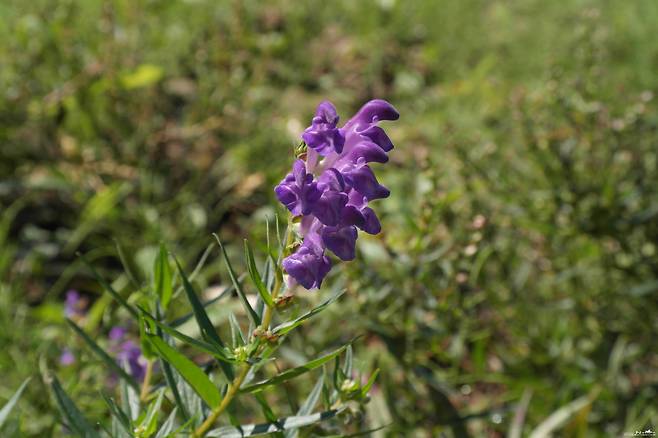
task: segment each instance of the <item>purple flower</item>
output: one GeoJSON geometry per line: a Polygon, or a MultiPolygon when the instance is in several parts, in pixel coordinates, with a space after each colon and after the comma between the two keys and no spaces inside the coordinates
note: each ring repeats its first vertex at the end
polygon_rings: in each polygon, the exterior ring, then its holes
{"type": "Polygon", "coordinates": [[[348,196],[345,192],[345,184],[343,176],[339,171],[333,168],[329,168],[319,177],[318,188],[321,190],[322,194],[314,205],[312,211],[319,221],[326,225],[333,226],[338,225],[341,219],[341,214],[348,200],[348,196]]]}
{"type": "Polygon", "coordinates": [[[76,358],[75,357],[71,350],[67,348],[65,348],[61,353],[59,361],[61,365],[65,366],[69,366],[75,363],[76,358]]]}
{"type": "Polygon", "coordinates": [[[85,306],[85,301],[81,296],[78,291],[72,289],[66,292],[64,307],[64,313],[67,318],[79,318],[84,316],[86,312],[85,306]]]}
{"type": "Polygon", "coordinates": [[[339,120],[336,109],[330,102],[324,101],[319,105],[317,109],[311,125],[302,133],[302,138],[309,148],[314,150],[321,155],[324,156],[332,152],[341,153],[345,142],[345,138],[341,131],[336,127],[339,120]]]}
{"type": "Polygon", "coordinates": [[[110,330],[109,337],[111,345],[110,349],[115,355],[116,359],[122,366],[127,367],[130,374],[138,381],[142,381],[145,375],[146,369],[146,360],[143,356],[139,345],[130,339],[126,339],[127,335],[127,331],[124,327],[116,326],[110,330]]]}
{"type": "Polygon", "coordinates": [[[331,260],[325,255],[323,250],[319,251],[315,250],[311,245],[302,244],[302,246],[293,254],[283,260],[283,266],[287,273],[293,277],[300,284],[307,289],[320,288],[322,281],[329,271],[331,267],[331,260]]]}
{"type": "Polygon", "coordinates": [[[334,106],[325,100],[318,107],[310,127],[305,130],[302,137],[308,147],[306,162],[298,159],[293,166],[293,171],[274,189],[278,199],[296,216],[302,216],[299,232],[304,241],[295,252],[283,260],[283,266],[289,277],[289,284],[299,283],[307,289],[319,288],[331,265],[330,259],[324,254],[327,249],[342,260],[353,260],[356,254],[357,228],[373,235],[381,232],[381,224],[376,214],[368,205],[369,201],[389,197],[390,191],[380,184],[368,163],[386,163],[393,144],[382,128],[376,124],[383,120],[397,120],[399,115],[393,106],[382,100],[372,100],[364,105],[341,129],[337,127],[339,117],[334,106]]]}
{"type": "Polygon", "coordinates": [[[312,174],[306,172],[306,166],[303,160],[297,160],[293,165],[293,171],[287,175],[275,189],[276,194],[281,203],[285,205],[292,214],[297,216],[310,214],[314,203],[319,199],[322,193],[318,188],[312,174]]]}

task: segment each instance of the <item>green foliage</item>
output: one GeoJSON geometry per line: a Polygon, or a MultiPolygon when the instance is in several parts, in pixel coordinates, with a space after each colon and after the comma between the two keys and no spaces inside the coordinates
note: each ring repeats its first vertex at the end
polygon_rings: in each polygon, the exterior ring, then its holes
{"type": "Polygon", "coordinates": [[[0,410],[0,430],[3,426],[8,419],[11,412],[21,396],[30,379],[26,379],[21,385],[14,394],[0,410]]]}
{"type": "MultiPolygon", "coordinates": [[[[373,206],[382,221],[383,235],[359,237],[358,261],[333,270],[322,292],[300,293],[279,309],[270,333],[278,337],[247,359],[254,365],[244,387],[300,366],[361,333],[350,367],[325,364],[327,375],[314,411],[327,412],[338,399],[349,405],[370,390],[365,417],[356,408],[343,411],[340,419],[300,433],[355,434],[377,429],[372,436],[503,435],[511,429],[522,437],[547,424],[555,435],[618,436],[655,421],[657,276],[657,129],[658,9],[656,1],[606,2],[571,0],[561,2],[476,0],[327,2],[131,2],[11,0],[2,2],[0,38],[0,250],[0,399],[9,400],[24,379],[33,377],[3,427],[6,436],[62,436],[62,421],[70,428],[97,420],[114,433],[112,409],[97,394],[106,390],[134,427],[166,387],[154,436],[163,437],[197,426],[204,411],[199,396],[168,362],[157,360],[153,388],[143,401],[126,380],[65,322],[61,305],[67,288],[78,289],[86,299],[88,315],[72,320],[96,346],[114,358],[105,339],[109,327],[132,320],[131,337],[157,336],[200,368],[222,393],[237,364],[231,363],[240,331],[247,345],[276,280],[282,234],[262,231],[264,218],[275,216],[272,188],[286,172],[299,135],[320,99],[332,99],[344,118],[370,97],[389,99],[400,111],[402,120],[388,131],[397,148],[377,175],[393,195],[373,206]],[[213,232],[221,236],[236,272],[210,258],[218,249],[207,240],[213,232]],[[44,395],[50,386],[47,369],[58,374],[64,410],[44,395]],[[77,361],[66,367],[58,362],[64,346],[72,349],[77,361]],[[185,280],[161,242],[191,271],[185,280]],[[246,269],[238,268],[244,236],[249,238],[246,269]],[[330,307],[323,306],[338,289],[346,292],[330,307]],[[106,385],[109,373],[120,378],[117,389],[106,385]]],[[[261,393],[277,417],[305,417],[297,403],[310,393],[320,368],[261,393]]],[[[260,424],[266,421],[254,396],[245,393],[217,424],[260,424]]],[[[116,419],[116,436],[130,436],[120,419],[116,419]]]]}

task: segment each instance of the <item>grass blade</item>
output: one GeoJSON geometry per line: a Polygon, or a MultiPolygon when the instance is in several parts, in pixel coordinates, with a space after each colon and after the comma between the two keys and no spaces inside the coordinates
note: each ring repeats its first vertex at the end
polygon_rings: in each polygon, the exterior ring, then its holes
{"type": "Polygon", "coordinates": [[[523,393],[521,400],[517,406],[510,428],[507,435],[507,438],[522,438],[523,427],[527,411],[532,395],[532,391],[526,388],[523,393]]]}
{"type": "Polygon", "coordinates": [[[168,253],[164,244],[161,243],[158,256],[156,257],[154,269],[154,279],[156,295],[159,297],[162,307],[165,312],[173,295],[172,274],[171,267],[169,263],[168,253]]]}
{"type": "Polygon", "coordinates": [[[162,425],[155,436],[155,438],[165,438],[170,435],[173,430],[175,423],[177,408],[175,407],[171,412],[166,421],[162,425]]]}
{"type": "Polygon", "coordinates": [[[248,301],[246,295],[243,290],[233,269],[227,254],[224,247],[219,238],[216,234],[213,234],[219,245],[225,261],[229,275],[237,293],[242,303],[245,310],[251,319],[255,326],[260,325],[261,321],[257,314],[251,306],[248,301]]]}
{"type": "Polygon", "coordinates": [[[99,438],[99,435],[92,425],[83,415],[61,386],[56,376],[53,376],[51,384],[51,388],[61,412],[64,417],[69,428],[78,435],[84,438],[99,438]]]}
{"type": "Polygon", "coordinates": [[[118,422],[122,430],[128,435],[126,436],[131,436],[132,432],[131,420],[128,416],[115,402],[112,398],[101,392],[102,397],[109,409],[112,415],[118,422]]]}
{"type": "Polygon", "coordinates": [[[591,393],[580,397],[563,406],[555,411],[532,431],[529,436],[531,438],[544,438],[552,436],[553,432],[561,427],[575,414],[582,409],[591,404],[598,394],[599,390],[597,389],[591,393]]]}
{"type": "Polygon", "coordinates": [[[0,410],[0,430],[7,419],[10,413],[13,409],[31,379],[29,378],[24,381],[6,404],[0,410]]]}
{"type": "Polygon", "coordinates": [[[257,267],[255,261],[252,250],[246,238],[244,241],[245,257],[247,264],[249,274],[259,293],[262,299],[267,305],[269,307],[274,307],[274,302],[271,295],[262,279],[257,267]]]}
{"type": "Polygon", "coordinates": [[[116,301],[130,312],[133,317],[138,318],[138,313],[133,306],[132,306],[104,279],[100,275],[94,268],[86,259],[85,256],[79,253],[79,256],[83,263],[91,272],[94,277],[101,285],[116,301]]]}
{"type": "MultiPolygon", "coordinates": [[[[197,295],[177,259],[175,257],[175,261],[177,268],[182,280],[184,289],[193,309],[194,315],[200,330],[203,338],[208,342],[216,344],[219,348],[224,348],[225,345],[217,333],[197,295]]],[[[220,365],[224,373],[229,380],[232,380],[234,376],[232,368],[229,364],[220,361],[220,365]]]]}
{"type": "MultiPolygon", "coordinates": [[[[324,379],[325,377],[323,373],[316,383],[314,387],[305,400],[302,405],[297,412],[297,416],[305,416],[310,415],[313,410],[317,404],[322,394],[324,383],[324,379]]],[[[298,430],[296,429],[286,431],[285,436],[287,438],[297,438],[298,434],[298,430]]]]}

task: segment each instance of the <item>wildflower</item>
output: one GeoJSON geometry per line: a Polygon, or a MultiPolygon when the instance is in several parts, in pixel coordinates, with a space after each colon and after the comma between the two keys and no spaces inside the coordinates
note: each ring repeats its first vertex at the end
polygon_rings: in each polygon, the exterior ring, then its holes
{"type": "Polygon", "coordinates": [[[388,197],[391,191],[379,183],[369,163],[384,163],[388,161],[388,153],[394,146],[384,131],[376,124],[383,120],[397,120],[399,115],[393,106],[382,100],[372,100],[364,105],[342,128],[338,128],[339,117],[332,103],[325,101],[319,105],[311,124],[302,134],[302,138],[308,147],[305,156],[295,161],[292,172],[287,175],[275,189],[276,197],[295,216],[302,216],[300,223],[300,232],[303,242],[294,253],[284,259],[283,266],[289,277],[290,284],[298,283],[307,289],[318,288],[331,268],[331,262],[325,253],[327,249],[343,261],[355,259],[355,247],[359,229],[372,235],[381,232],[381,225],[374,211],[367,205],[371,201],[388,197]]]}
{"type": "Polygon", "coordinates": [[[132,340],[127,338],[127,331],[124,327],[116,326],[110,330],[109,337],[111,345],[110,350],[114,352],[117,360],[121,364],[128,367],[129,372],[137,381],[142,381],[146,372],[146,360],[142,354],[139,345],[132,340]]]}
{"type": "Polygon", "coordinates": [[[66,317],[72,319],[79,318],[83,317],[86,313],[86,302],[81,296],[78,291],[71,289],[66,294],[64,306],[64,313],[66,317]]]}
{"type": "Polygon", "coordinates": [[[75,363],[76,358],[75,357],[73,353],[69,348],[65,348],[61,353],[59,361],[61,365],[65,366],[69,366],[75,363]]]}

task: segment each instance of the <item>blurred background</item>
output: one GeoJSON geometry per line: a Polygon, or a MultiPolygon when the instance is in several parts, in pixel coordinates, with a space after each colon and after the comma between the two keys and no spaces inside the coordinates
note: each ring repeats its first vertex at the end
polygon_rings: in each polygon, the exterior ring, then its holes
{"type": "MultiPolygon", "coordinates": [[[[657,421],[658,239],[658,1],[568,0],[557,2],[533,0],[231,1],[3,0],[0,9],[0,406],[29,375],[33,378],[17,409],[9,436],[60,436],[63,432],[41,375],[53,369],[91,419],[104,414],[98,391],[109,384],[102,366],[64,325],[66,291],[78,290],[87,328],[101,337],[122,317],[75,255],[80,251],[125,294],[148,273],[159,242],[164,241],[195,275],[196,287],[208,295],[228,282],[210,234],[217,231],[240,262],[243,236],[263,243],[266,218],[280,213],[272,189],[291,167],[292,149],[321,99],[332,99],[345,121],[368,99],[383,98],[397,106],[402,118],[385,126],[396,147],[388,164],[376,166],[379,179],[393,191],[390,198],[373,205],[383,222],[383,234],[360,237],[357,260],[332,271],[325,290],[298,296],[299,305],[317,302],[338,287],[348,291],[335,306],[293,337],[281,357],[291,363],[359,334],[364,335],[355,346],[355,367],[365,373],[382,368],[362,429],[389,425],[376,436],[506,436],[511,429],[525,436],[548,419],[557,420],[561,436],[620,436],[657,421]],[[61,360],[67,347],[75,360],[61,360]]],[[[307,393],[313,381],[301,378],[288,388],[296,399],[307,393]]]]}

